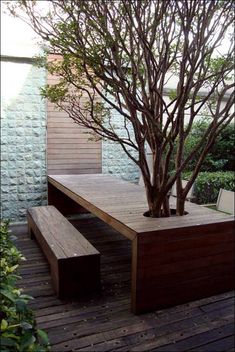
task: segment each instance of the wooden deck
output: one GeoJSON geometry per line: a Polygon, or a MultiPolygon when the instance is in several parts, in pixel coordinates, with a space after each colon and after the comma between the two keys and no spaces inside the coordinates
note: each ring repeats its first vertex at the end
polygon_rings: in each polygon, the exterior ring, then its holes
{"type": "Polygon", "coordinates": [[[230,352],[234,351],[234,293],[230,292],[166,309],[136,316],[130,312],[131,278],[130,268],[131,258],[131,242],[96,218],[82,218],[73,222],[86,237],[101,253],[101,266],[102,292],[73,301],[57,299],[52,288],[48,264],[36,242],[29,239],[26,225],[13,227],[13,232],[18,236],[17,245],[28,260],[21,265],[22,280],[18,284],[36,298],[30,303],[36,315],[38,326],[44,329],[48,332],[53,352],[71,351],[163,351],[167,352],[182,351],[213,352],[217,351],[230,352]]]}

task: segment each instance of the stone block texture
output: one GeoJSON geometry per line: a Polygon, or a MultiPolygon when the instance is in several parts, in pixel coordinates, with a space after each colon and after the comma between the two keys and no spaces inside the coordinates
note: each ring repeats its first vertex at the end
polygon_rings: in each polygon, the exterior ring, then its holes
{"type": "MultiPolygon", "coordinates": [[[[138,166],[130,159],[119,144],[115,142],[108,140],[103,140],[102,147],[102,172],[107,174],[111,174],[123,179],[136,183],[138,182],[140,174],[138,166]]],[[[115,129],[116,133],[121,137],[126,136],[126,132],[124,126],[124,121],[122,116],[116,111],[112,109],[110,112],[112,125],[115,129]]],[[[136,152],[131,148],[127,148],[133,156],[137,156],[136,152]]],[[[128,128],[130,134],[133,139],[133,131],[130,125],[128,128]]]]}
{"type": "Polygon", "coordinates": [[[43,69],[40,69],[28,63],[14,62],[2,62],[2,69],[9,74],[4,76],[8,78],[14,88],[14,81],[18,83],[19,88],[12,96],[9,87],[9,81],[2,81],[2,90],[8,90],[8,95],[3,95],[1,117],[1,218],[10,219],[12,222],[25,221],[26,209],[33,206],[43,205],[47,203],[46,162],[46,105],[40,95],[40,89],[45,83],[46,75],[43,69]],[[11,72],[17,72],[13,78],[11,72]],[[21,74],[25,71],[25,75],[21,74]]]}

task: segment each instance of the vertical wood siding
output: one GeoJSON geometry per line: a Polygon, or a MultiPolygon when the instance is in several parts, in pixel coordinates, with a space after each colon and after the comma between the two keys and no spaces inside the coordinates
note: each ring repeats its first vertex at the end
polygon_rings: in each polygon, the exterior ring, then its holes
{"type": "MultiPolygon", "coordinates": [[[[88,129],[75,124],[73,120],[69,118],[68,114],[62,111],[58,111],[53,103],[47,102],[47,170],[48,174],[75,174],[98,173],[102,172],[102,141],[90,141],[89,138],[91,137],[88,133],[87,135],[88,129]]],[[[58,82],[58,77],[47,74],[47,80],[48,84],[54,84],[58,82]]]]}

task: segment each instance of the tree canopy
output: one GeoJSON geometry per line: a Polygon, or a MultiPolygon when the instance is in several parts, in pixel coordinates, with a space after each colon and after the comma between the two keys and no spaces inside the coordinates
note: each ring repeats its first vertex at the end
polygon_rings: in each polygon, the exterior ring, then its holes
{"type": "Polygon", "coordinates": [[[41,2],[24,0],[14,2],[9,2],[8,6],[12,14],[22,17],[28,22],[44,41],[45,54],[52,53],[61,55],[61,59],[53,61],[44,60],[44,64],[50,73],[60,75],[60,83],[45,88],[42,93],[59,107],[67,111],[70,117],[77,123],[87,127],[101,138],[107,138],[119,143],[128,156],[136,163],[142,172],[151,217],[170,216],[169,201],[169,193],[173,183],[177,183],[177,215],[183,215],[186,196],[216,138],[233,118],[234,86],[233,74],[234,66],[234,42],[233,38],[234,6],[232,0],[119,0],[115,1],[99,0],[48,0],[49,7],[44,9],[41,2]],[[199,113],[210,115],[209,123],[201,138],[185,158],[184,147],[199,113]],[[187,187],[182,187],[181,176],[190,161],[200,152],[187,187]],[[113,121],[113,111],[119,112],[125,133],[120,135],[113,121]],[[153,155],[153,167],[150,171],[146,156],[146,147],[148,143],[153,155]],[[173,173],[170,167],[173,156],[175,168],[173,173]]]}

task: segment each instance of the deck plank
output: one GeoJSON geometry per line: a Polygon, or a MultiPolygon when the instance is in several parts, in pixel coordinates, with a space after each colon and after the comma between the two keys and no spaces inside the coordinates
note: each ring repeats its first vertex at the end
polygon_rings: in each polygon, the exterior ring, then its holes
{"type": "Polygon", "coordinates": [[[129,351],[147,351],[152,350],[169,352],[194,350],[199,351],[209,351],[213,346],[213,351],[224,351],[233,349],[232,340],[234,333],[234,309],[233,305],[234,293],[229,292],[146,314],[138,316],[131,313],[129,308],[131,291],[130,277],[131,255],[131,242],[107,225],[105,225],[97,218],[83,218],[72,222],[83,234],[101,253],[101,267],[102,291],[77,300],[61,300],[56,297],[52,287],[49,272],[49,267],[36,242],[28,238],[26,226],[12,227],[18,238],[16,244],[26,257],[27,261],[22,263],[21,270],[22,280],[18,283],[28,294],[33,294],[35,298],[30,304],[36,315],[38,326],[47,330],[52,346],[52,351],[129,351]]]}

